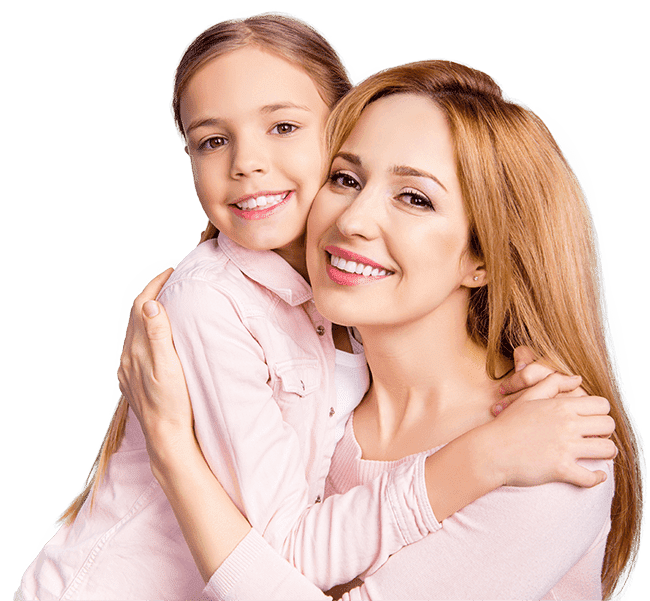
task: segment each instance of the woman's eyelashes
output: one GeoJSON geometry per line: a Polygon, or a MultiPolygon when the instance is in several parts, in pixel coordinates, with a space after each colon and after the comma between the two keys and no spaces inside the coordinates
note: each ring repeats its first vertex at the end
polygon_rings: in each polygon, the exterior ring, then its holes
{"type": "MultiPolygon", "coordinates": [[[[434,205],[428,197],[415,189],[407,188],[399,191],[394,197],[398,202],[417,209],[426,210],[435,210],[434,205]]],[[[333,187],[345,190],[351,189],[359,190],[363,187],[358,179],[347,171],[336,170],[330,174],[329,179],[333,187]]]]}
{"type": "Polygon", "coordinates": [[[434,210],[433,203],[424,195],[414,190],[406,190],[401,192],[398,197],[402,203],[403,202],[410,206],[430,210],[434,210]]]}
{"type": "Polygon", "coordinates": [[[359,181],[348,172],[342,171],[333,171],[329,177],[330,182],[336,187],[347,189],[354,189],[358,190],[362,187],[359,181]]]}

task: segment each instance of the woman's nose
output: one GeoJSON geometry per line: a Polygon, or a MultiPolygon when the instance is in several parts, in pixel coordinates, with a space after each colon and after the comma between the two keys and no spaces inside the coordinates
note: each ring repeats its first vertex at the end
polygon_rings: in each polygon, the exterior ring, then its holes
{"type": "Polygon", "coordinates": [[[337,219],[336,223],[339,230],[344,236],[349,237],[359,236],[364,238],[371,239],[379,235],[380,231],[379,221],[383,213],[381,200],[378,196],[378,193],[366,188],[359,193],[342,212],[337,219]]]}
{"type": "Polygon", "coordinates": [[[236,141],[233,145],[233,153],[231,161],[231,177],[236,179],[250,176],[255,173],[262,174],[268,172],[268,158],[260,141],[244,138],[236,141]]]}

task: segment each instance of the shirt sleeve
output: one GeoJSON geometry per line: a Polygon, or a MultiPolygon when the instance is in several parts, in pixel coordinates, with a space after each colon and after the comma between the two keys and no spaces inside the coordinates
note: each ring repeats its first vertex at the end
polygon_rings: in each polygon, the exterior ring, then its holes
{"type": "Polygon", "coordinates": [[[242,311],[228,294],[206,281],[188,278],[178,280],[165,288],[160,298],[170,317],[176,349],[182,362],[194,413],[196,436],[209,466],[233,501],[255,529],[287,560],[323,589],[347,582],[370,568],[376,568],[401,547],[420,539],[439,527],[431,509],[426,491],[423,459],[406,464],[393,474],[388,473],[377,480],[317,504],[309,503],[305,468],[297,432],[285,422],[269,382],[270,376],[263,349],[245,325],[242,311]]]}
{"type": "MultiPolygon", "coordinates": [[[[611,462],[594,462],[589,469],[604,469],[609,474],[608,481],[591,489],[584,489],[561,483],[525,488],[504,487],[492,492],[445,520],[442,529],[399,551],[374,573],[365,578],[364,583],[343,596],[346,601],[402,599],[542,599],[560,581],[573,566],[593,552],[592,571],[576,584],[579,598],[601,598],[600,571],[604,542],[609,531],[609,513],[614,489],[611,462]]],[[[251,532],[211,578],[204,592],[207,599],[225,601],[249,599],[288,600],[321,600],[329,598],[272,550],[255,532],[251,532]]]]}

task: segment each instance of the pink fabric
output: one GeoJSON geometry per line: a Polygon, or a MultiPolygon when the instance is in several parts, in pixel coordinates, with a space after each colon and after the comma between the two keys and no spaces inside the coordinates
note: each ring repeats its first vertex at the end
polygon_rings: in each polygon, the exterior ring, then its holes
{"type": "MultiPolygon", "coordinates": [[[[343,495],[320,504],[335,442],[334,350],[330,324],[316,312],[308,283],[275,253],[250,251],[220,235],[219,242],[205,242],[183,260],[159,296],[171,318],[176,347],[183,364],[195,415],[197,436],[210,467],[254,527],[279,553],[324,588],[346,581],[367,568],[382,564],[390,554],[439,527],[427,500],[422,457],[343,495]]],[[[167,500],[151,473],[143,435],[136,419],[130,414],[124,441],[110,463],[107,474],[99,489],[92,513],[86,503],[72,527],[60,529],[24,574],[21,591],[26,599],[183,599],[199,597],[204,586],[167,500]]]]}
{"type": "MultiPolygon", "coordinates": [[[[592,469],[604,469],[608,475],[608,481],[591,489],[581,489],[568,484],[556,483],[527,488],[503,487],[485,496],[444,521],[442,529],[394,554],[381,568],[363,573],[364,584],[343,596],[345,600],[486,599],[602,599],[600,576],[606,541],[610,526],[610,507],[614,489],[612,462],[590,461],[583,464],[592,469]]],[[[226,601],[263,599],[268,600],[320,600],[329,598],[271,549],[256,532],[252,531],[214,574],[205,591],[208,599],[226,601]]],[[[407,458],[397,462],[362,461],[351,419],[335,452],[329,478],[328,492],[342,492],[412,460],[407,458]]]]}

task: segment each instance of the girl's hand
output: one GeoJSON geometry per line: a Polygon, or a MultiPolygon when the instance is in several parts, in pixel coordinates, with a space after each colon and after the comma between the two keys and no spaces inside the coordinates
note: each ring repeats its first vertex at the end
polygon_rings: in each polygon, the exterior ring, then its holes
{"type": "MultiPolygon", "coordinates": [[[[493,405],[492,410],[493,415],[497,415],[522,395],[527,390],[543,380],[554,372],[551,368],[544,364],[543,360],[537,360],[531,349],[521,345],[514,350],[514,370],[503,381],[501,385],[501,391],[503,398],[493,405]]],[[[586,390],[578,386],[572,390],[559,393],[559,396],[587,396],[586,390]]]]}
{"type": "Polygon", "coordinates": [[[606,473],[600,470],[592,471],[578,464],[578,459],[613,459],[617,453],[616,445],[606,437],[612,434],[615,428],[614,420],[609,416],[609,403],[605,398],[580,395],[576,397],[568,396],[578,390],[582,379],[578,376],[566,376],[556,373],[551,373],[538,383],[520,394],[519,400],[484,427],[492,438],[492,442],[487,444],[490,455],[489,462],[502,484],[514,486],[530,486],[555,481],[565,482],[584,487],[590,487],[605,481],[606,473]]]}
{"type": "Polygon", "coordinates": [[[164,464],[167,459],[177,454],[183,445],[194,445],[193,420],[190,401],[181,364],[174,348],[170,324],[163,306],[154,300],[171,273],[171,268],[153,279],[136,299],[132,308],[118,374],[120,389],[142,426],[153,467],[164,464]]]}

